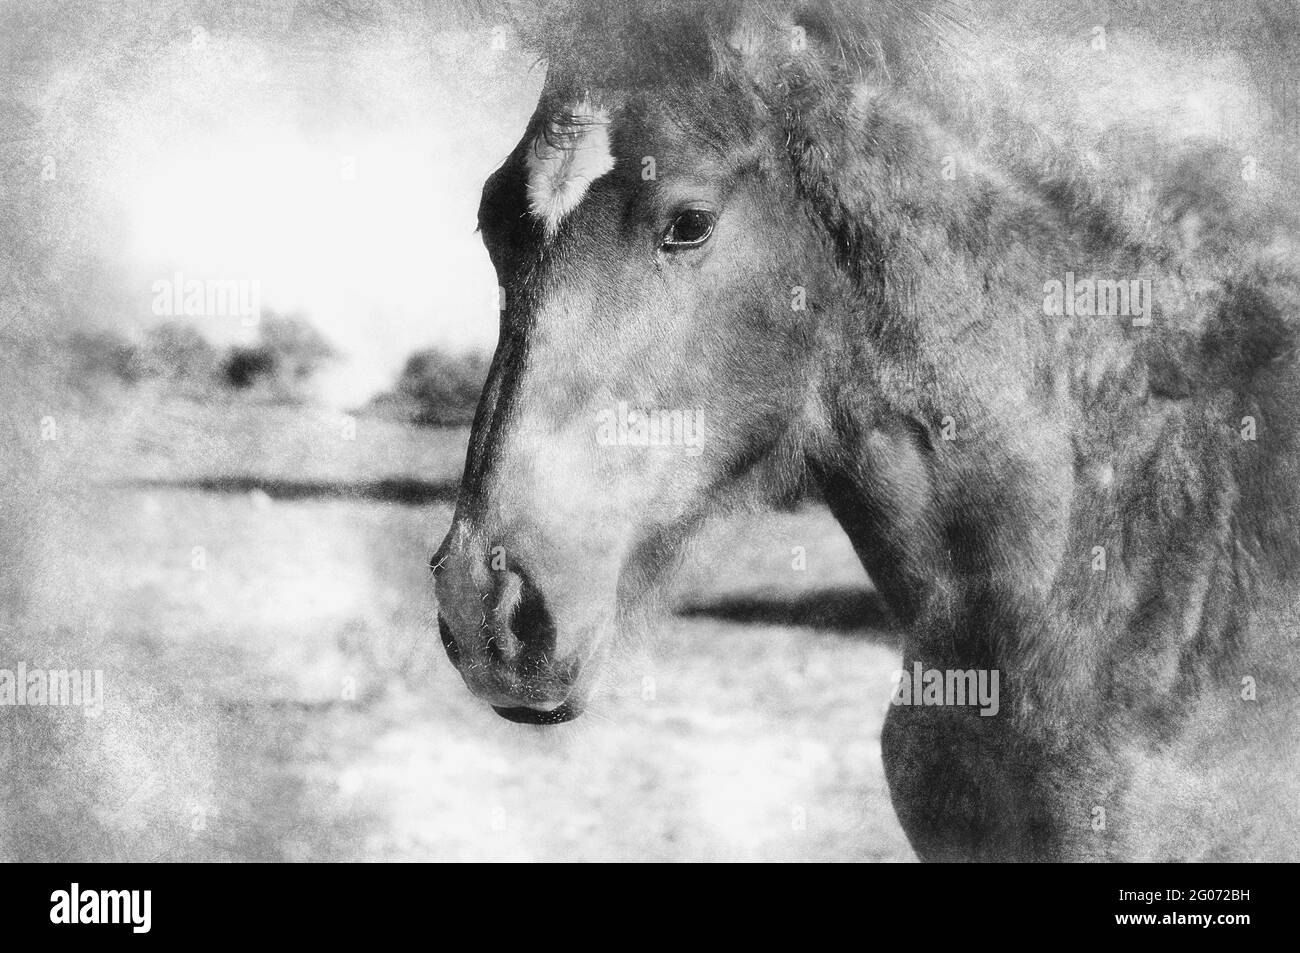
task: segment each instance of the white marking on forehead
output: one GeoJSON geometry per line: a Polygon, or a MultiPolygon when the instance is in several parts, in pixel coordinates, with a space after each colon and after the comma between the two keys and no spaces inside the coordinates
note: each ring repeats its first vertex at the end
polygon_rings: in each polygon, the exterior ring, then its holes
{"type": "Polygon", "coordinates": [[[543,223],[547,240],[553,237],[563,219],[581,202],[590,184],[611,170],[615,163],[610,146],[608,130],[609,117],[604,110],[593,109],[589,101],[582,101],[567,112],[575,121],[552,133],[550,143],[545,133],[539,134],[528,151],[526,165],[528,176],[527,192],[530,212],[543,223]]]}

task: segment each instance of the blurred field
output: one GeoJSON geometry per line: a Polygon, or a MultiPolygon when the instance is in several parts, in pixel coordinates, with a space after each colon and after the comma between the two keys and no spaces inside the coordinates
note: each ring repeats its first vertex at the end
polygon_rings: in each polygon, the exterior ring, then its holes
{"type": "Polygon", "coordinates": [[[628,647],[594,710],[569,726],[541,729],[508,724],[471,696],[446,660],[436,634],[426,560],[445,530],[464,449],[464,431],[417,430],[361,417],[352,440],[344,418],[274,407],[161,405],[142,400],[90,417],[61,418],[58,439],[43,443],[26,498],[32,531],[23,542],[17,618],[3,634],[4,666],[103,668],[107,708],[97,720],[71,708],[5,708],[0,765],[6,808],[0,821],[0,857],[12,860],[653,860],[758,859],[904,860],[912,857],[890,807],[880,765],[879,732],[898,652],[844,535],[820,508],[735,518],[710,527],[684,569],[655,644],[628,647]],[[791,569],[793,546],[807,547],[807,571],[791,569]]]}

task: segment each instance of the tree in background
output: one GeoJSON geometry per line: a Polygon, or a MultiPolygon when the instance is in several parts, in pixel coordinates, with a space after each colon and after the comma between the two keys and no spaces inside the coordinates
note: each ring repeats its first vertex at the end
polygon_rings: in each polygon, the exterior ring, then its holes
{"type": "Polygon", "coordinates": [[[145,333],[138,360],[142,373],[146,377],[191,385],[196,388],[212,387],[220,359],[219,350],[190,322],[172,320],[152,327],[145,333]]]}
{"type": "Polygon", "coordinates": [[[77,330],[61,338],[53,348],[59,355],[65,383],[90,399],[111,387],[130,388],[143,384],[158,384],[163,393],[201,398],[214,396],[222,390],[232,390],[293,404],[308,399],[310,380],[326,363],[339,357],[333,347],[302,315],[267,314],[260,323],[258,339],[252,344],[220,347],[209,340],[194,322],[181,319],[154,325],[134,340],[113,329],[77,330]]]}
{"type": "Polygon", "coordinates": [[[393,391],[376,398],[373,404],[376,410],[423,425],[456,426],[470,423],[486,380],[491,358],[482,352],[453,353],[437,347],[430,347],[416,352],[409,357],[393,391]]]}
{"type": "Polygon", "coordinates": [[[211,391],[217,381],[216,371],[220,360],[220,352],[191,322],[171,321],[149,328],[140,339],[134,341],[112,329],[78,330],[68,335],[62,342],[64,375],[69,384],[82,392],[91,393],[106,385],[132,386],[149,381],[157,381],[193,392],[211,391]]]}
{"type": "Polygon", "coordinates": [[[134,385],[145,377],[140,360],[139,348],[123,336],[111,330],[79,330],[69,334],[63,344],[63,368],[67,383],[81,393],[92,394],[107,385],[134,385]]]}
{"type": "Polygon", "coordinates": [[[325,337],[301,315],[268,313],[260,320],[258,341],[254,344],[232,348],[222,364],[222,378],[227,385],[235,389],[265,389],[278,399],[291,402],[305,399],[308,381],[328,362],[337,359],[338,354],[325,337]]]}

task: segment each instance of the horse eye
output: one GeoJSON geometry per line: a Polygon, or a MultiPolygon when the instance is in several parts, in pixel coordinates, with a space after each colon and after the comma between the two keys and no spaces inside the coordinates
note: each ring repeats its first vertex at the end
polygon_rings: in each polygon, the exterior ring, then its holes
{"type": "Polygon", "coordinates": [[[670,249],[677,249],[697,246],[705,242],[710,237],[716,219],[713,213],[704,209],[688,209],[678,214],[663,239],[663,247],[670,249]]]}

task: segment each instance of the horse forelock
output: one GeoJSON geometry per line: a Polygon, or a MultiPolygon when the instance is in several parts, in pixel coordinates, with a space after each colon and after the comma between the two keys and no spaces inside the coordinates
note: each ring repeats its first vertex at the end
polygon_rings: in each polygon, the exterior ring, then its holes
{"type": "Polygon", "coordinates": [[[547,239],[553,237],[562,221],[581,201],[591,184],[614,168],[615,162],[608,130],[610,116],[605,108],[593,104],[589,97],[564,106],[562,111],[545,118],[526,155],[527,193],[530,213],[541,222],[547,239]]]}

